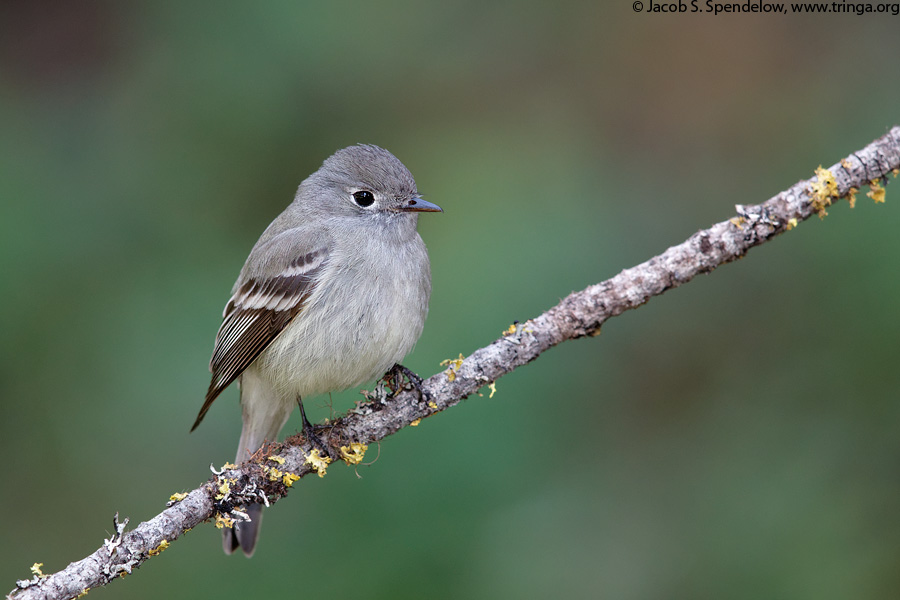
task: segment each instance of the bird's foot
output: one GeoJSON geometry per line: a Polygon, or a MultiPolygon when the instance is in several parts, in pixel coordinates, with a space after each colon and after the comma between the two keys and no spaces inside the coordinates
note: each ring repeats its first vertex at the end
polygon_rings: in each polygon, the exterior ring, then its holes
{"type": "Polygon", "coordinates": [[[423,379],[406,367],[398,363],[392,366],[382,379],[383,384],[391,391],[390,398],[396,397],[402,390],[409,389],[415,390],[418,394],[421,402],[427,399],[427,395],[422,386],[423,379]],[[407,383],[404,383],[404,377],[407,383]]]}
{"type": "Polygon", "coordinates": [[[310,442],[311,445],[317,448],[325,455],[330,457],[331,454],[328,448],[316,432],[316,427],[310,423],[306,415],[302,400],[298,395],[297,402],[301,413],[302,423],[302,432],[305,439],[310,442]]]}

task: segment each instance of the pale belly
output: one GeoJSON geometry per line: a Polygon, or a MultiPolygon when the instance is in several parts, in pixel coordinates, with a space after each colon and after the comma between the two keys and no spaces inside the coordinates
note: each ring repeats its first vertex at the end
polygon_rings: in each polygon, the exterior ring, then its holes
{"type": "Polygon", "coordinates": [[[295,401],[297,396],[307,398],[327,392],[344,390],[380,378],[393,364],[401,362],[417,341],[423,329],[430,292],[428,266],[427,262],[419,265],[407,265],[402,274],[389,276],[369,266],[364,276],[351,276],[327,279],[332,281],[359,282],[354,285],[319,286],[304,309],[256,360],[250,368],[271,382],[277,393],[286,401],[295,401]]]}

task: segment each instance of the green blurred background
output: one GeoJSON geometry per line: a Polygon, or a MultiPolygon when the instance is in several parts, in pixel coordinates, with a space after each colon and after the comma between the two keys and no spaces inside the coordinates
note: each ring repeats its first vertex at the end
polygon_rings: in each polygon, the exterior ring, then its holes
{"type": "MultiPolygon", "coordinates": [[[[732,213],[735,203],[758,203],[877,138],[900,119],[900,16],[634,14],[630,2],[342,2],[196,3],[3,2],[0,14],[0,387],[3,478],[0,587],[8,591],[35,561],[51,573],[97,549],[117,512],[137,523],[158,513],[171,493],[194,488],[234,454],[240,426],[236,389],[225,392],[195,434],[187,435],[208,384],[207,361],[230,287],[255,238],[291,198],[298,183],[336,149],[357,142],[382,144],[411,168],[425,197],[446,210],[420,219],[433,264],[434,292],[424,336],[405,364],[428,377],[442,360],[484,346],[512,322],[535,316],[567,294],[641,262],[732,213]]],[[[199,526],[134,575],[91,593],[90,598],[222,597],[509,598],[896,598],[900,583],[900,418],[897,319],[900,187],[891,186],[884,206],[862,196],[852,212],[846,202],[727,266],[608,323],[599,338],[567,343],[498,382],[495,398],[477,397],[384,441],[376,464],[355,469],[334,465],[325,479],[306,479],[267,515],[255,558],[222,555],[219,530],[199,526]]],[[[334,411],[346,411],[359,396],[353,391],[332,396],[334,411]]],[[[327,397],[307,402],[318,420],[331,415],[327,397]]]]}

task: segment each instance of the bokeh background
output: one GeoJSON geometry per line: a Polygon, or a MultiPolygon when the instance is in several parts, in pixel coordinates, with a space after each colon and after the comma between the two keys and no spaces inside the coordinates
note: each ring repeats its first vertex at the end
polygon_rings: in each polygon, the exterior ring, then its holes
{"type": "MultiPolygon", "coordinates": [[[[230,287],[255,238],[291,199],[297,184],[336,149],[357,142],[382,144],[407,164],[426,197],[446,212],[421,218],[420,230],[432,254],[434,293],[424,336],[405,364],[428,377],[441,361],[486,345],[515,319],[534,317],[567,294],[650,258],[699,229],[732,216],[735,203],[758,203],[877,138],[900,119],[900,17],[889,15],[637,15],[629,2],[192,2],[3,2],[0,17],[0,445],[2,456],[0,587],[8,591],[38,561],[51,573],[97,549],[117,512],[137,523],[158,513],[171,493],[194,488],[234,454],[240,423],[236,389],[223,394],[195,434],[187,435],[208,384],[207,361],[230,287]]],[[[333,465],[326,479],[306,479],[267,515],[255,558],[222,555],[219,530],[199,526],[129,578],[92,592],[90,598],[220,597],[513,598],[896,598],[900,583],[900,374],[898,352],[899,188],[890,187],[883,206],[862,196],[853,211],[845,202],[736,262],[608,323],[598,338],[567,343],[498,382],[496,396],[475,397],[370,449],[374,464],[356,469],[333,465]]],[[[307,402],[318,420],[348,409],[359,396],[352,391],[307,402]]]]}

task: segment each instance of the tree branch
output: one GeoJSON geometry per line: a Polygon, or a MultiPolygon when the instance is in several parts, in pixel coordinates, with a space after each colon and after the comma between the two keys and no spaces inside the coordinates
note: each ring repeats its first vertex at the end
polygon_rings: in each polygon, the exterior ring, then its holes
{"type": "MultiPolygon", "coordinates": [[[[569,295],[554,307],[535,318],[512,327],[499,339],[423,382],[424,399],[411,389],[392,397],[381,388],[345,416],[325,426],[319,434],[331,459],[358,463],[364,448],[352,444],[372,444],[407,426],[450,407],[561,342],[596,334],[606,320],[643,304],[653,297],[745,255],[749,249],[768,241],[816,213],[822,217],[833,199],[853,196],[863,185],[871,185],[870,196],[881,202],[887,174],[900,168],[900,126],[810,180],[801,181],[758,206],[736,206],[737,216],[691,235],[686,241],[637,266],[627,269],[610,279],[569,295]]],[[[126,523],[114,522],[115,534],[91,555],[54,574],[20,581],[7,598],[18,600],[45,598],[73,598],[133,570],[187,531],[206,520],[216,519],[218,526],[243,517],[241,506],[254,502],[272,503],[285,496],[294,480],[311,473],[325,474],[325,461],[310,460],[310,443],[295,435],[283,443],[268,445],[238,467],[230,465],[181,500],[173,500],[161,514],[124,533],[126,523]]]]}

